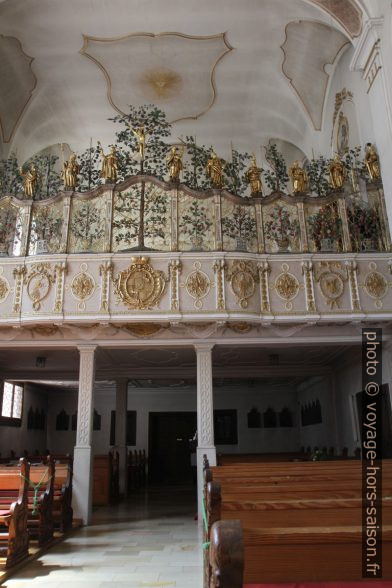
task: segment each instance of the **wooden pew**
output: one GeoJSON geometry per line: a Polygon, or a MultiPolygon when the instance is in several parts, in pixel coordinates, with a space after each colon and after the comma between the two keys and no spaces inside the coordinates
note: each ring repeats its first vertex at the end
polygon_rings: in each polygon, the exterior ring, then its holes
{"type": "Polygon", "coordinates": [[[108,454],[100,455],[95,455],[93,459],[93,506],[99,506],[108,505],[109,503],[118,501],[119,493],[119,456],[118,452],[109,452],[108,454]]]}
{"type": "MultiPolygon", "coordinates": [[[[206,490],[206,505],[208,524],[207,540],[211,541],[210,555],[206,572],[205,586],[209,586],[214,573],[212,562],[217,553],[212,553],[212,527],[217,521],[224,522],[236,519],[243,527],[243,537],[245,549],[245,582],[319,581],[357,579],[361,576],[362,513],[361,495],[362,487],[361,462],[340,462],[326,462],[274,464],[242,464],[238,467],[224,466],[205,470],[206,490]],[[342,573],[344,556],[349,563],[342,573]],[[285,561],[284,566],[278,564],[285,561]]],[[[384,566],[385,576],[392,579],[392,460],[385,460],[383,466],[383,523],[386,559],[384,566]]]]}
{"type": "Polygon", "coordinates": [[[64,533],[73,528],[72,527],[73,520],[72,497],[73,461],[71,457],[67,456],[65,463],[56,463],[55,466],[54,492],[53,509],[53,516],[55,528],[64,533]]]}
{"type": "MultiPolygon", "coordinates": [[[[30,466],[27,480],[28,486],[27,501],[28,499],[28,519],[27,523],[30,537],[38,540],[38,545],[41,546],[50,542],[53,538],[54,525],[53,522],[53,502],[55,473],[54,462],[52,458],[48,458],[47,463],[43,465],[30,466]]],[[[0,493],[0,508],[6,508],[17,498],[17,491],[14,487],[6,488],[7,480],[11,481],[12,478],[18,479],[24,476],[23,472],[20,467],[10,466],[12,467],[0,467],[0,476],[4,487],[0,493]]]]}
{"type": "Polygon", "coordinates": [[[20,461],[20,472],[23,476],[7,475],[0,475],[0,493],[12,490],[17,494],[16,500],[9,504],[0,504],[0,557],[5,557],[5,567],[8,568],[18,563],[28,556],[29,536],[27,531],[28,509],[28,496],[29,486],[28,482],[29,474],[29,465],[23,457],[20,461]]]}

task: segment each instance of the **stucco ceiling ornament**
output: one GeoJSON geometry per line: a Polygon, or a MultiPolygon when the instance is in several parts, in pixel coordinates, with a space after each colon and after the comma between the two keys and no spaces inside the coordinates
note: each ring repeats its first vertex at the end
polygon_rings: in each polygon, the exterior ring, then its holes
{"type": "Polygon", "coordinates": [[[94,62],[102,71],[106,79],[108,100],[113,108],[120,114],[128,114],[129,104],[138,105],[150,102],[163,109],[171,122],[187,119],[196,119],[209,110],[216,100],[215,69],[220,61],[232,48],[226,38],[226,33],[206,36],[192,36],[176,32],[159,33],[137,33],[115,38],[102,38],[84,35],[84,44],[80,53],[94,62]],[[197,62],[197,68],[192,67],[197,62]]]}
{"type": "Polygon", "coordinates": [[[115,290],[115,294],[118,300],[123,302],[128,308],[140,310],[152,309],[154,307],[158,306],[159,302],[163,295],[167,279],[162,271],[153,269],[149,262],[149,257],[133,257],[131,265],[125,270],[119,272],[114,280],[115,290]]]}
{"type": "Polygon", "coordinates": [[[340,302],[345,290],[345,284],[348,279],[346,268],[343,268],[340,262],[320,262],[319,266],[316,268],[315,279],[326,302],[329,305],[331,310],[340,307],[340,302]]]}
{"type": "Polygon", "coordinates": [[[25,275],[24,282],[27,287],[27,293],[33,304],[33,309],[39,311],[41,307],[41,303],[49,294],[52,286],[55,282],[55,275],[52,270],[50,263],[42,262],[44,263],[37,263],[32,265],[28,273],[25,275]]]}
{"type": "Polygon", "coordinates": [[[128,323],[122,326],[125,329],[134,336],[142,338],[149,337],[153,336],[157,334],[163,329],[167,327],[157,323],[128,323]]]}
{"type": "Polygon", "coordinates": [[[231,286],[231,288],[236,298],[237,303],[244,309],[248,307],[248,301],[255,294],[256,285],[259,281],[259,275],[256,266],[252,261],[234,261],[231,266],[228,272],[227,277],[231,286]]]}

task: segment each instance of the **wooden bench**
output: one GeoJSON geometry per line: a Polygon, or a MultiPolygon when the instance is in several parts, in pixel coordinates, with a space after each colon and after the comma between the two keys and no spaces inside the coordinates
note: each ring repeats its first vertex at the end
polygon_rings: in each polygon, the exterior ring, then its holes
{"type": "MultiPolygon", "coordinates": [[[[45,545],[53,539],[53,532],[54,528],[53,517],[53,503],[54,491],[55,469],[53,459],[49,459],[45,465],[38,465],[30,466],[27,480],[28,486],[28,492],[27,496],[28,504],[28,520],[27,524],[30,538],[37,539],[39,546],[45,545]]],[[[16,467],[15,466],[7,467],[2,466],[0,469],[0,478],[2,481],[2,489],[0,492],[0,509],[4,509],[10,506],[17,497],[17,492],[15,485],[12,481],[13,478],[17,479],[24,476],[20,466],[16,467]],[[11,487],[7,488],[7,481],[9,481],[11,487]]]]}
{"type": "Polygon", "coordinates": [[[110,503],[116,503],[119,499],[119,456],[118,452],[110,452],[107,454],[99,455],[95,455],[93,459],[93,506],[99,506],[107,505],[110,503]]]}
{"type": "MultiPolygon", "coordinates": [[[[222,559],[222,546],[218,547],[216,541],[221,532],[225,538],[231,537],[235,529],[242,525],[242,530],[245,557],[245,582],[319,581],[357,579],[361,577],[362,513],[362,465],[360,461],[337,462],[238,464],[234,467],[222,466],[205,470],[205,498],[208,529],[205,540],[211,542],[210,555],[205,557],[205,586],[209,586],[215,571],[213,561],[222,559]],[[342,563],[344,556],[348,563],[345,568],[342,563]],[[238,521],[230,528],[232,520],[238,521]],[[221,525],[213,526],[219,521],[221,525]]],[[[388,460],[383,463],[383,492],[384,574],[392,579],[392,461],[388,460]]]]}
{"type": "Polygon", "coordinates": [[[29,473],[29,465],[23,457],[20,461],[20,468],[17,475],[13,474],[9,475],[0,475],[0,493],[12,491],[16,498],[13,502],[0,505],[0,557],[5,558],[5,567],[8,568],[18,563],[28,555],[29,537],[27,530],[28,511],[29,473]]]}
{"type": "Polygon", "coordinates": [[[64,460],[64,463],[55,463],[54,493],[53,508],[53,516],[55,529],[63,533],[67,532],[68,530],[72,529],[73,518],[72,499],[73,462],[71,457],[67,456],[64,460]]]}

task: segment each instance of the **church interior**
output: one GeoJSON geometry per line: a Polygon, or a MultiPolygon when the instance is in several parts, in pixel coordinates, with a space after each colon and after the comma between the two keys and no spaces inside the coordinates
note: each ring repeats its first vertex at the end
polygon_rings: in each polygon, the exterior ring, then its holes
{"type": "Polygon", "coordinates": [[[390,0],[201,0],[153,0],[0,0],[0,586],[7,588],[109,587],[228,588],[392,588],[392,175],[392,6],[390,0]]]}

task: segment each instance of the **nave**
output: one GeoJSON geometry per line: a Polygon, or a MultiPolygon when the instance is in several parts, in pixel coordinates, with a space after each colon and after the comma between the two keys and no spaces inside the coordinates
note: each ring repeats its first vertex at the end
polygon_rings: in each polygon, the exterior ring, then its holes
{"type": "Polygon", "coordinates": [[[2,588],[59,588],[65,585],[75,588],[130,588],[137,587],[200,588],[202,584],[202,566],[201,539],[194,517],[196,506],[195,490],[191,487],[167,487],[150,489],[145,493],[133,494],[132,498],[116,506],[94,508],[92,524],[74,532],[61,543],[48,550],[46,554],[25,566],[3,584],[2,588]]]}

